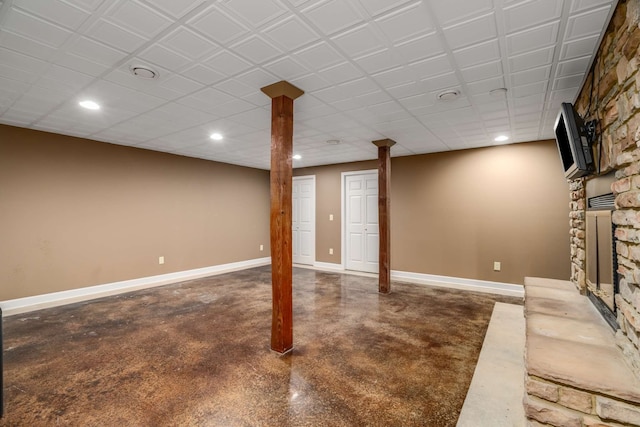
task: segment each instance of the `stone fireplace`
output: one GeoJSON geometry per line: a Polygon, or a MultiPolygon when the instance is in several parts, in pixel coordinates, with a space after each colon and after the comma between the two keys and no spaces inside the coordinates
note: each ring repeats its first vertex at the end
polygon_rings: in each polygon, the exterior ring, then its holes
{"type": "Polygon", "coordinates": [[[525,283],[525,315],[527,319],[526,383],[525,409],[529,426],[640,426],[640,84],[640,0],[619,0],[593,65],[574,104],[584,120],[597,120],[597,137],[593,149],[597,164],[597,174],[569,181],[570,209],[571,273],[570,282],[526,278],[525,283]],[[593,205],[593,188],[603,186],[601,195],[609,193],[614,205],[600,208],[593,205]],[[611,259],[604,253],[611,247],[611,259]]]}

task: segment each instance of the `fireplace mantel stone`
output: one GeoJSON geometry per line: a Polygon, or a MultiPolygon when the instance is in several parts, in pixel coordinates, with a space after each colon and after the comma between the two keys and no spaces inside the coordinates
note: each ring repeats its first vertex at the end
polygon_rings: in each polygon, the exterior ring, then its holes
{"type": "Polygon", "coordinates": [[[640,425],[640,381],[626,362],[620,349],[616,344],[613,331],[585,296],[580,295],[572,282],[538,278],[525,278],[526,349],[525,354],[526,378],[525,412],[531,425],[546,425],[562,427],[640,425]]]}

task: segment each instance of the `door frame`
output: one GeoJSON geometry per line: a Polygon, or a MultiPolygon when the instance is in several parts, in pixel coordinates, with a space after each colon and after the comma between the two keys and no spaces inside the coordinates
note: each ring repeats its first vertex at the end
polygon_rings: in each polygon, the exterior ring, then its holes
{"type": "MultiPolygon", "coordinates": [[[[312,230],[311,232],[313,240],[312,249],[312,264],[308,264],[313,266],[317,262],[316,255],[316,227],[317,229],[316,220],[316,175],[305,175],[303,176],[294,176],[292,181],[299,180],[307,179],[311,179],[313,192],[311,203],[311,211],[312,219],[311,217],[312,230]]],[[[307,265],[306,263],[302,265],[307,265]]]]}
{"type": "Polygon", "coordinates": [[[346,211],[347,207],[346,198],[347,194],[346,187],[347,176],[361,175],[374,174],[378,177],[378,169],[366,169],[368,170],[363,170],[344,172],[341,173],[341,216],[342,220],[341,229],[341,266],[344,271],[346,268],[346,251],[347,229],[347,220],[346,211]]]}

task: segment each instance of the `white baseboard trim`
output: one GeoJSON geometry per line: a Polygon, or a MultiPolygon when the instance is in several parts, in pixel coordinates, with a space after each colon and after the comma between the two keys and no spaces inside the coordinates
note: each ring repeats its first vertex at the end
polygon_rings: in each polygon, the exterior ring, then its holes
{"type": "Polygon", "coordinates": [[[0,301],[3,317],[82,301],[154,287],[230,272],[271,264],[271,257],[255,259],[219,265],[183,271],[122,281],[39,295],[3,301],[0,301]]]}
{"type": "Polygon", "coordinates": [[[341,264],[334,263],[318,262],[314,262],[313,266],[318,269],[332,271],[341,272],[345,272],[344,266],[341,264]]]}
{"type": "Polygon", "coordinates": [[[432,286],[443,287],[478,292],[497,294],[518,297],[524,297],[524,287],[521,285],[506,283],[470,279],[409,272],[391,270],[391,276],[392,280],[432,286]]]}

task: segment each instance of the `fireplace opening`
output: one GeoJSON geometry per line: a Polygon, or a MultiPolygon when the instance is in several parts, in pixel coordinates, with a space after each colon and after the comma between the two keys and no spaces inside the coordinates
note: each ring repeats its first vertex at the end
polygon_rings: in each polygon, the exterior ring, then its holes
{"type": "Polygon", "coordinates": [[[615,244],[615,227],[611,218],[614,208],[614,193],[606,193],[588,198],[588,207],[586,215],[586,273],[587,295],[591,301],[607,322],[614,330],[618,329],[616,315],[617,309],[615,301],[615,295],[618,291],[617,258],[615,244]]]}

